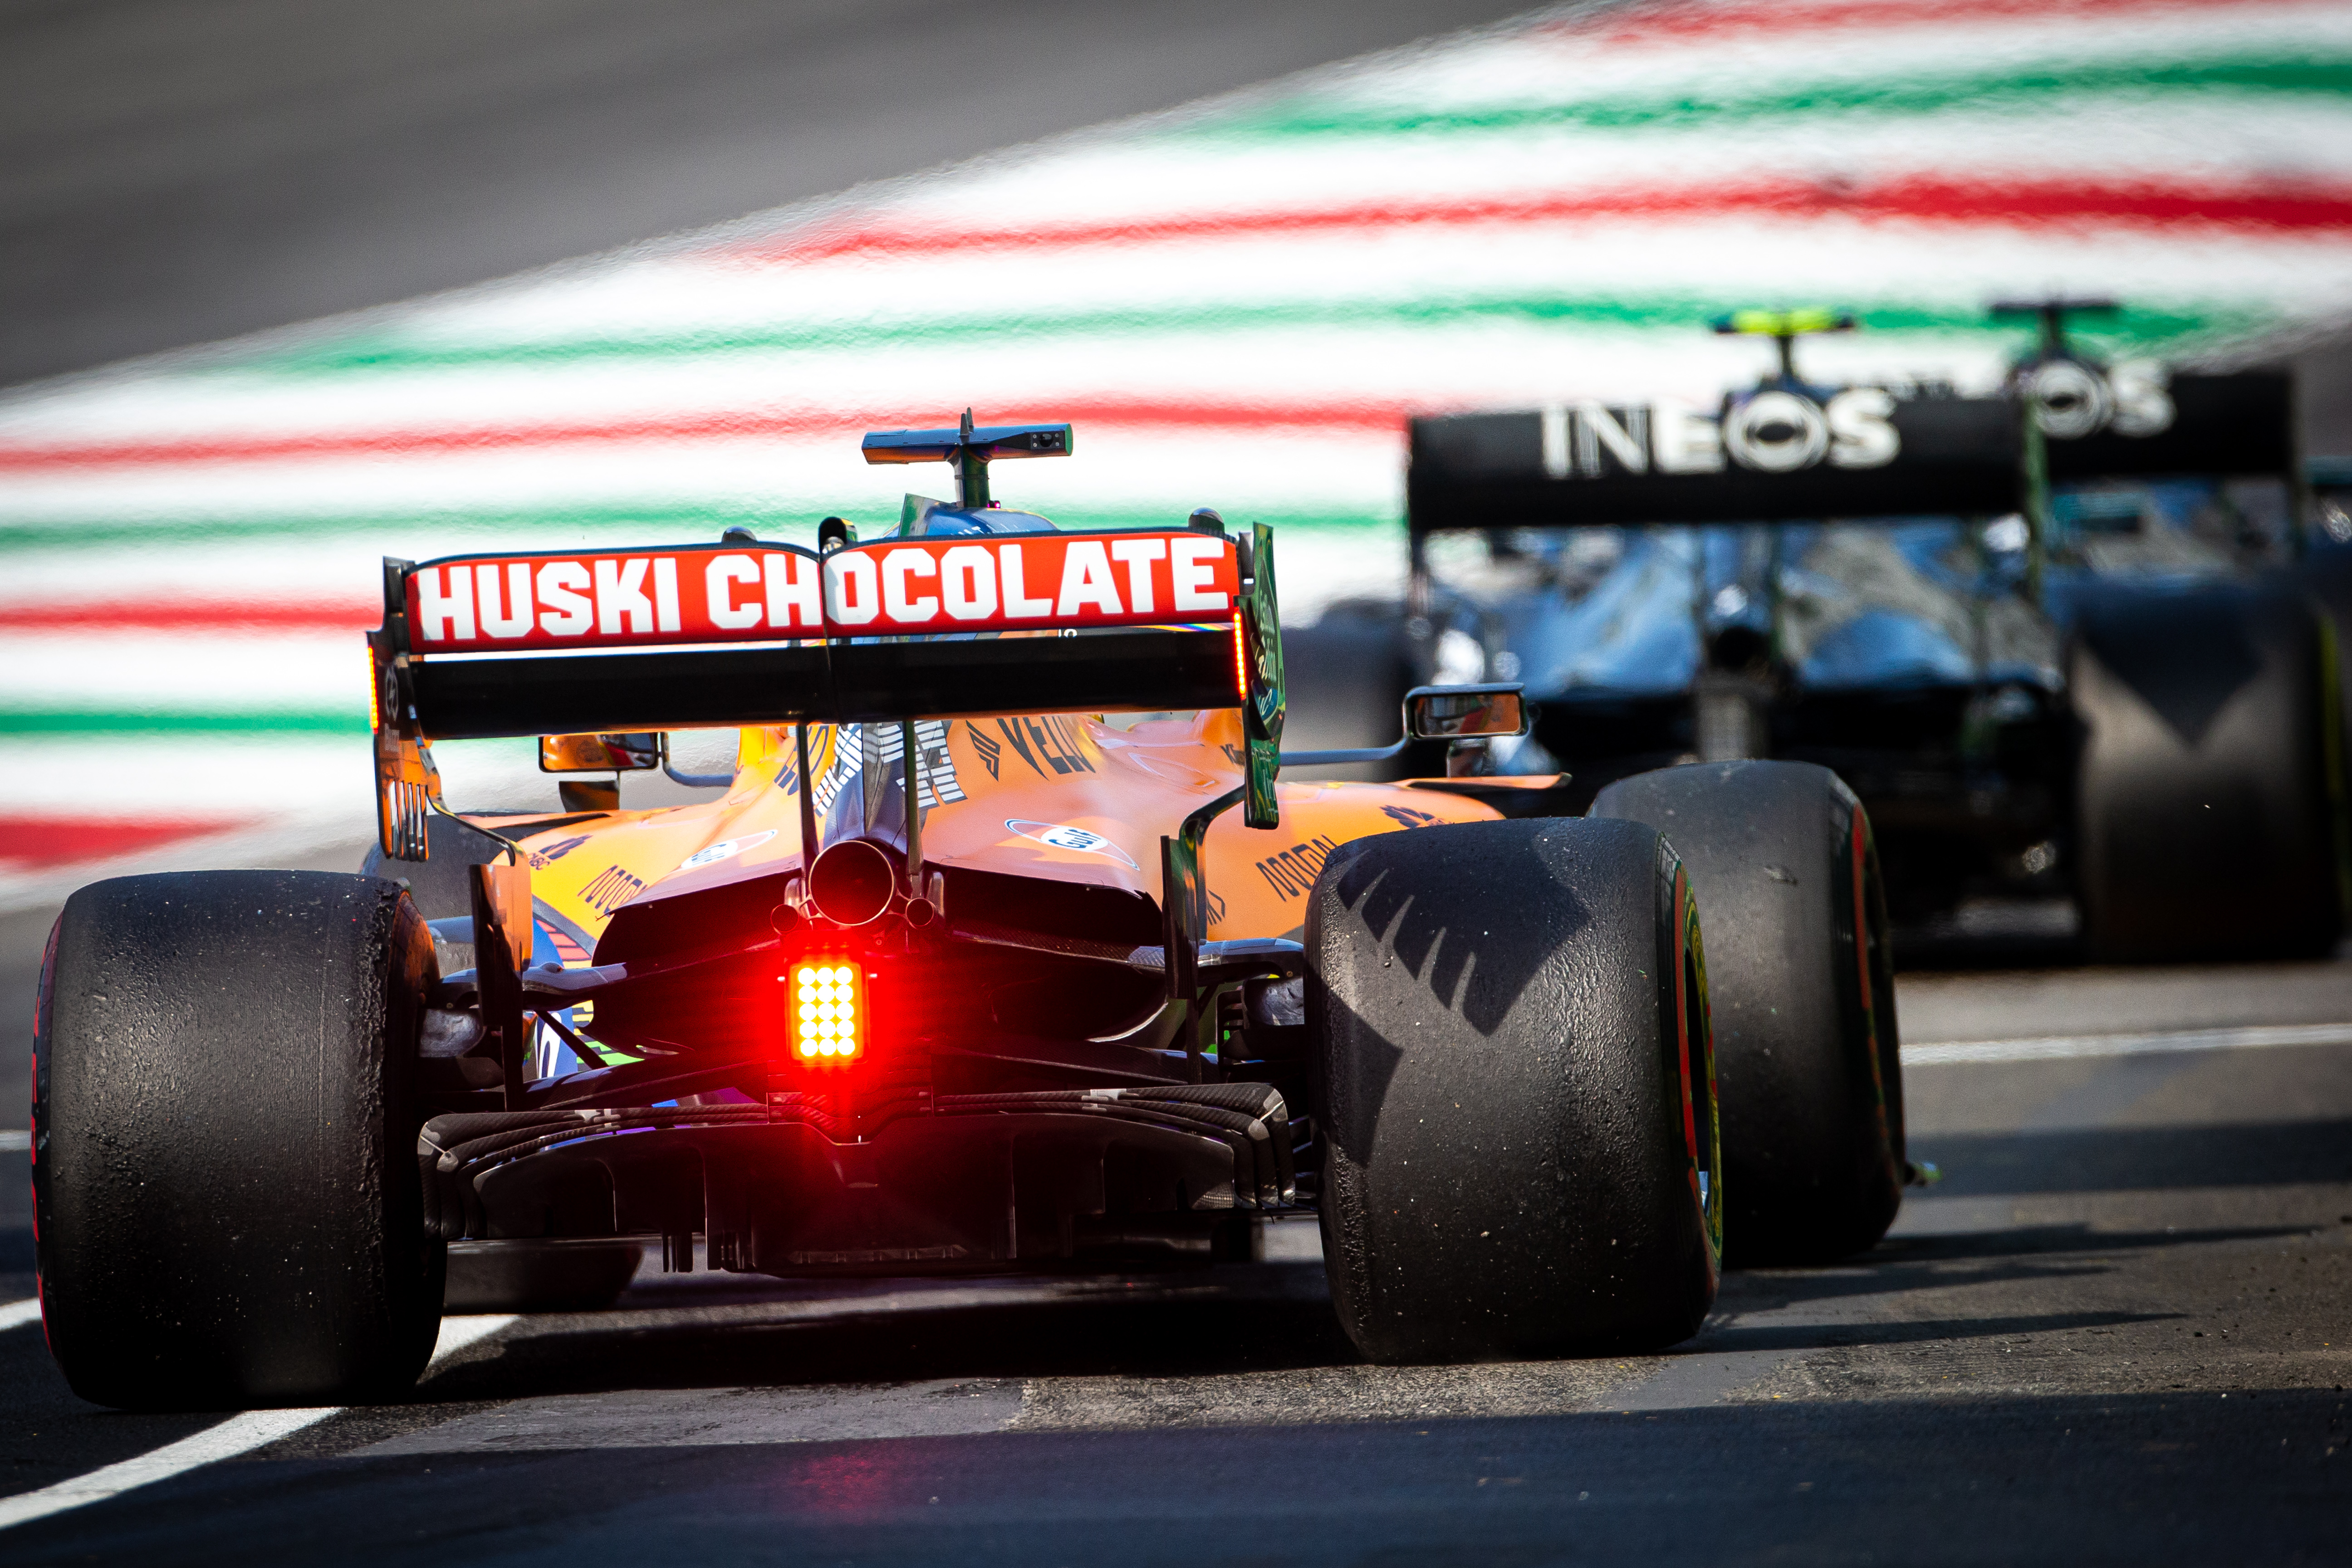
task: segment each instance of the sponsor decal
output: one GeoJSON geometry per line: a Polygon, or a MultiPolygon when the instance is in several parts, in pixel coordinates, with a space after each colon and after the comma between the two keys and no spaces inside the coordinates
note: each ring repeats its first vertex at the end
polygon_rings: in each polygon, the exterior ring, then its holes
{"type": "Polygon", "coordinates": [[[541,867],[555,862],[589,841],[587,836],[576,836],[565,838],[535,852],[535,864],[541,867]]]}
{"type": "Polygon", "coordinates": [[[1041,777],[1096,772],[1093,763],[1085,755],[1079,741],[1080,732],[1075,721],[1055,715],[1040,718],[1003,719],[997,721],[1000,731],[1024,761],[1041,777]]]}
{"type": "Polygon", "coordinates": [[[1768,389],[1734,401],[1718,415],[1669,401],[1626,406],[1588,402],[1548,407],[1540,416],[1544,470],[1554,479],[1595,479],[1625,475],[1717,473],[1730,466],[1765,473],[1789,473],[1822,465],[1846,469],[1875,468],[1894,462],[1900,453],[1900,438],[1892,420],[1896,398],[1885,388],[1855,387],[1836,393],[1824,402],[1793,392],[1768,389]]]}
{"type": "Polygon", "coordinates": [[[581,900],[601,915],[607,916],[644,889],[646,885],[645,881],[617,866],[609,867],[583,889],[581,900]]]}
{"type": "Polygon", "coordinates": [[[1100,835],[1079,827],[1009,818],[1004,826],[1015,834],[1057,848],[1100,855],[1117,860],[1133,869],[1139,869],[1136,861],[1115,843],[1100,835]]]}
{"type": "Polygon", "coordinates": [[[859,725],[835,726],[828,737],[818,740],[815,758],[812,762],[815,781],[812,792],[813,808],[821,816],[828,811],[850,779],[862,773],[862,749],[859,725]]]}
{"type": "Polygon", "coordinates": [[[1339,846],[1328,837],[1319,837],[1256,863],[1255,869],[1286,902],[1310,889],[1328,858],[1339,846]]]}
{"type": "MultiPolygon", "coordinates": [[[[914,729],[920,779],[920,806],[930,807],[960,802],[967,798],[961,787],[948,744],[949,727],[945,721],[918,721],[914,729]]],[[[889,778],[902,780],[903,735],[898,725],[891,724],[876,726],[879,733],[879,758],[889,778]]]]}
{"type": "Polygon", "coordinates": [[[590,963],[591,953],[568,933],[542,917],[536,922],[538,930],[555,952],[560,961],[567,967],[574,967],[590,963]]]}
{"type": "Polygon", "coordinates": [[[966,727],[970,740],[993,781],[1001,781],[1000,763],[1003,749],[999,742],[968,720],[966,727]]]}
{"type": "Polygon", "coordinates": [[[1240,585],[1234,547],[1230,540],[1183,531],[1108,535],[1044,534],[994,541],[896,539],[817,555],[799,548],[709,549],[568,556],[489,557],[441,561],[413,569],[404,588],[413,646],[424,653],[650,646],[923,632],[977,632],[1229,620],[1240,585]]]}
{"type": "Polygon", "coordinates": [[[2032,399],[2037,423],[2047,437],[2060,440],[2080,439],[2106,430],[2129,438],[2158,435],[2173,426],[2176,411],[2164,365],[2153,361],[2120,361],[2105,371],[2078,360],[2053,358],[2023,373],[2024,388],[2032,399]]]}
{"type": "Polygon", "coordinates": [[[595,942],[595,937],[584,928],[567,917],[542,900],[534,899],[534,910],[538,926],[554,935],[557,952],[566,964],[588,962],[595,942]]]}
{"type": "Polygon", "coordinates": [[[1407,829],[1440,824],[1442,819],[1434,815],[1411,808],[1391,805],[1381,807],[1382,814],[1407,829]]]}
{"type": "Polygon", "coordinates": [[[681,870],[721,862],[769,841],[777,836],[772,829],[713,844],[688,857],[679,864],[681,870]]]}

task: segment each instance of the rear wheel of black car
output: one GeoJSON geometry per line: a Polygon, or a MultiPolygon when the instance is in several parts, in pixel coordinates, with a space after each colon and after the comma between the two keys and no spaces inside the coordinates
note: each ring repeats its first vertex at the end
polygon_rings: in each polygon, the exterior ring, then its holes
{"type": "Polygon", "coordinates": [[[1884,1236],[1900,1204],[1905,1152],[1898,1045],[1883,885],[1866,813],[1833,772],[1808,763],[1748,761],[1690,764],[1634,776],[1610,785],[1594,800],[1593,816],[1633,820],[1662,832],[1684,859],[1706,930],[1723,1131],[1728,1262],[1738,1267],[1822,1261],[1869,1247],[1884,1236]]]}
{"type": "Polygon", "coordinates": [[[48,1342],[74,1392],[96,1403],[135,1409],[344,1403],[393,1395],[411,1384],[429,1356],[440,1321],[443,1247],[424,1234],[412,1077],[432,951],[424,926],[396,885],[379,879],[319,872],[231,871],[124,878],[87,886],[69,900],[53,932],[37,1002],[35,1099],[37,1250],[48,1342]]]}
{"type": "Polygon", "coordinates": [[[2275,587],[2207,584],[2179,590],[2145,589],[2105,594],[2081,607],[2069,652],[2069,689],[2083,730],[2076,785],[2075,884],[2090,954],[2109,961],[2314,957],[2332,952],[2341,933],[2344,909],[2343,721],[2331,623],[2294,593],[2275,587]]]}
{"type": "Polygon", "coordinates": [[[1377,1362],[1444,1361],[1671,1344],[1696,1333],[1717,1292],[1721,1228],[1705,961],[1682,867],[1656,833],[1633,824],[1553,818],[1448,825],[1356,840],[1332,856],[1314,888],[1307,925],[1308,1033],[1317,1055],[1318,1115],[1327,1131],[1321,1218],[1333,1304],[1354,1345],[1377,1362]]]}

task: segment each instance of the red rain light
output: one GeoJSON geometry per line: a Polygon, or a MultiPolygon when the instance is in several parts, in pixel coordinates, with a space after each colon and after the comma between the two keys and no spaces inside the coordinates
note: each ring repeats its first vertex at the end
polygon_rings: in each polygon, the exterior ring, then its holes
{"type": "Polygon", "coordinates": [[[793,1059],[812,1067],[845,1066],[866,1052],[872,1037],[865,974],[857,961],[845,956],[813,955],[793,961],[780,980],[785,984],[789,1047],[793,1059]]]}

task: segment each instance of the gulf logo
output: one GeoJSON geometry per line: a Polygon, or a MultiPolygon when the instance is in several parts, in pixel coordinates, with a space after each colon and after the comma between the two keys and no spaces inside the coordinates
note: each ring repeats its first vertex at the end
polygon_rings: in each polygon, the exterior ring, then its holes
{"type": "Polygon", "coordinates": [[[1005,826],[1017,835],[1056,848],[1100,855],[1117,860],[1131,868],[1139,869],[1136,861],[1114,842],[1102,836],[1079,827],[1018,819],[1007,819],[1005,826]]]}
{"type": "Polygon", "coordinates": [[[794,548],[460,559],[412,568],[404,588],[413,649],[423,653],[454,653],[529,648],[632,647],[913,632],[979,632],[1228,620],[1240,587],[1234,546],[1223,536],[1175,531],[1087,535],[1048,534],[979,542],[969,540],[888,540],[818,555],[794,548]]]}
{"type": "Polygon", "coordinates": [[[768,842],[776,837],[774,830],[767,830],[741,837],[721,841],[711,845],[685,858],[679,866],[682,870],[721,862],[768,842]]]}

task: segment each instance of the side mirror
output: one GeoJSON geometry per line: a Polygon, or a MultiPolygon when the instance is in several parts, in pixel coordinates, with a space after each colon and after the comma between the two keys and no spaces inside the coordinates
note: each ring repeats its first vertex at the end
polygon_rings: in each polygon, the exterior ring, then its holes
{"type": "Polygon", "coordinates": [[[1531,730],[1531,714],[1519,683],[1455,687],[1426,687],[1414,689],[1405,697],[1403,710],[1405,733],[1412,739],[1423,741],[1454,741],[1502,736],[1525,736],[1531,730]]]}
{"type": "Polygon", "coordinates": [[[660,732],[541,736],[539,767],[543,773],[563,773],[647,771],[662,767],[666,758],[666,737],[660,732]]]}

